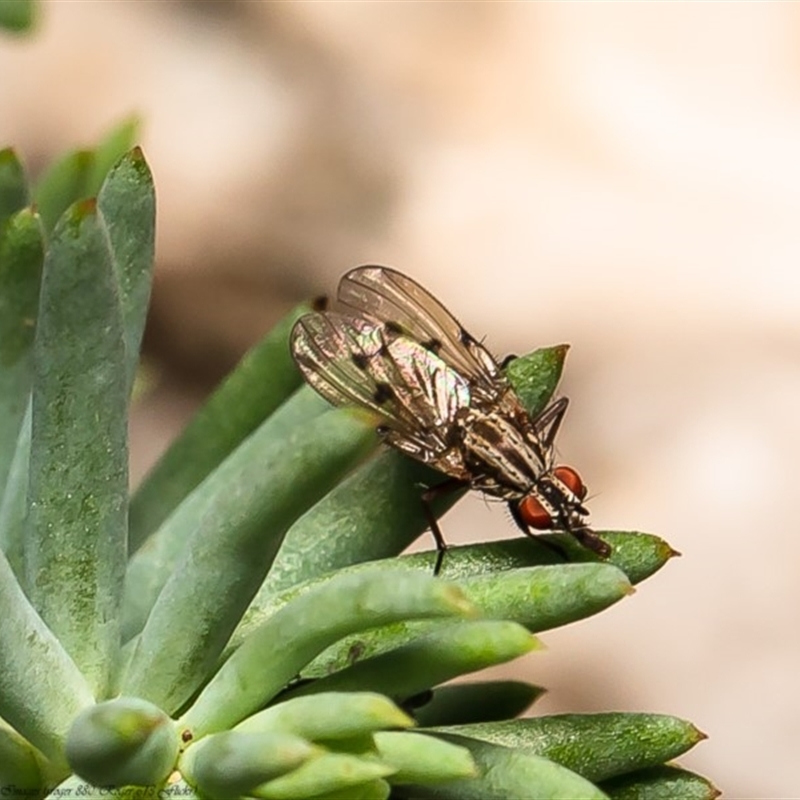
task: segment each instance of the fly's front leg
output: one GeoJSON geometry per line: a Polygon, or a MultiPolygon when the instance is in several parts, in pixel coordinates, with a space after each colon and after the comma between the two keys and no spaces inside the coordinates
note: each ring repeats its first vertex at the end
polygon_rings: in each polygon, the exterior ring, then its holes
{"type": "Polygon", "coordinates": [[[577,540],[583,546],[593,552],[601,558],[606,559],[611,555],[612,549],[606,542],[601,539],[589,528],[578,528],[569,531],[577,540]]]}
{"type": "Polygon", "coordinates": [[[437,556],[434,568],[434,577],[439,574],[445,553],[448,548],[431,505],[437,499],[460,489],[466,485],[463,481],[452,478],[425,490],[421,496],[421,500],[423,511],[436,544],[437,556]]]}

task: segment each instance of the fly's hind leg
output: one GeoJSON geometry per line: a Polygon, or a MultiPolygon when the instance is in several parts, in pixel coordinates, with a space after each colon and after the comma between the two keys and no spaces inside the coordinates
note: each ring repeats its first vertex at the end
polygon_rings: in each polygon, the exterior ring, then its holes
{"type": "Polygon", "coordinates": [[[438,576],[442,565],[445,553],[448,548],[431,505],[437,499],[452,493],[465,486],[465,482],[457,479],[451,478],[435,486],[426,489],[421,496],[421,501],[423,512],[435,541],[437,552],[433,575],[438,576]]]}

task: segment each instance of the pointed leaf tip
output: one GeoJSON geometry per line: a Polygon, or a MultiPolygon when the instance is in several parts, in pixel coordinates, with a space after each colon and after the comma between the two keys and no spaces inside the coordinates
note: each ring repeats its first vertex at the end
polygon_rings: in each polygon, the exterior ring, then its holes
{"type": "Polygon", "coordinates": [[[127,166],[140,180],[144,180],[148,182],[152,182],[152,174],[146,159],[142,148],[137,145],[122,155],[109,171],[109,175],[123,167],[127,166]]]}
{"type": "Polygon", "coordinates": [[[86,198],[86,199],[79,201],[75,204],[75,214],[76,218],[82,218],[96,213],[97,207],[97,203],[96,198],[86,198]]]}
{"type": "Polygon", "coordinates": [[[77,239],[81,236],[84,223],[97,218],[97,204],[95,198],[87,198],[75,202],[68,208],[56,225],[54,230],[60,230],[68,235],[66,237],[77,239]]]}
{"type": "Polygon", "coordinates": [[[18,221],[27,222],[38,215],[38,212],[34,203],[20,209],[15,215],[18,221]]]}
{"type": "Polygon", "coordinates": [[[541,413],[550,401],[555,391],[561,375],[564,361],[569,345],[561,344],[555,346],[540,348],[530,353],[510,359],[504,366],[504,371],[527,412],[534,417],[541,413]]]}
{"type": "Polygon", "coordinates": [[[696,726],[692,725],[693,730],[696,737],[696,740],[698,743],[705,740],[710,736],[696,726]]]}

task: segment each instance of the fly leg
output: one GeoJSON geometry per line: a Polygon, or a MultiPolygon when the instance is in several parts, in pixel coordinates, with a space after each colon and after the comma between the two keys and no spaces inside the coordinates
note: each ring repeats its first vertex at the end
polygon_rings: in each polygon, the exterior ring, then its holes
{"type": "Polygon", "coordinates": [[[582,546],[588,549],[604,559],[610,556],[612,549],[608,544],[601,539],[590,528],[578,528],[569,531],[577,540],[582,546]]]}
{"type": "Polygon", "coordinates": [[[431,532],[434,538],[437,551],[437,555],[433,573],[436,577],[440,571],[445,553],[448,548],[431,505],[434,501],[455,491],[466,486],[465,482],[457,479],[451,478],[433,487],[428,488],[422,493],[421,498],[422,509],[431,532]]]}
{"type": "MultiPolygon", "coordinates": [[[[570,534],[584,547],[604,559],[608,558],[613,549],[587,526],[582,528],[562,529],[570,534]]],[[[519,528],[527,535],[558,554],[565,561],[571,561],[570,557],[566,551],[556,543],[543,538],[532,532],[520,515],[518,506],[512,502],[509,507],[512,517],[519,528]]]]}

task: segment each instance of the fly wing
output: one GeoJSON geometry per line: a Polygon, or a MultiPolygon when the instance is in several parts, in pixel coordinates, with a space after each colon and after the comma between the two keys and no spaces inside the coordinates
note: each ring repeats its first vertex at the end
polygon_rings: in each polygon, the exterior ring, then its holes
{"type": "Polygon", "coordinates": [[[366,321],[354,319],[345,319],[330,312],[305,314],[294,326],[291,336],[291,349],[294,360],[306,380],[322,397],[335,406],[356,405],[368,408],[385,417],[385,411],[374,400],[376,389],[375,385],[357,364],[358,358],[365,357],[375,349],[378,333],[376,326],[366,321]]]}
{"type": "Polygon", "coordinates": [[[349,271],[340,281],[338,292],[339,303],[349,312],[366,315],[390,326],[396,326],[404,334],[440,357],[444,362],[490,395],[499,391],[498,382],[502,385],[501,371],[496,361],[486,348],[470,335],[444,306],[419,284],[396,270],[377,266],[362,266],[349,271]]]}
{"type": "Polygon", "coordinates": [[[357,405],[373,411],[398,437],[408,439],[415,447],[433,457],[447,448],[448,434],[458,410],[471,402],[468,382],[440,358],[413,340],[394,332],[376,320],[326,312],[306,315],[297,322],[292,332],[291,347],[294,359],[307,381],[317,392],[334,405],[357,405]]]}

